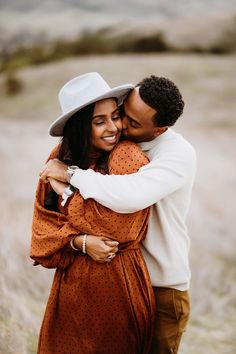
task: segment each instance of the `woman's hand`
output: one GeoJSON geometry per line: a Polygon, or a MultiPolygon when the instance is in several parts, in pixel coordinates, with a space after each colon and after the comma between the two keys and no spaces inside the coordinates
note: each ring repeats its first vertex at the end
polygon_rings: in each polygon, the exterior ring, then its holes
{"type": "Polygon", "coordinates": [[[67,183],[62,182],[50,177],[48,177],[48,180],[51,185],[51,186],[55,192],[59,195],[62,195],[65,189],[65,188],[69,186],[69,184],[67,183]]]}
{"type": "MultiPolygon", "coordinates": [[[[86,251],[89,256],[95,261],[101,263],[105,263],[109,262],[115,257],[116,253],[118,250],[118,245],[119,243],[110,239],[106,237],[99,236],[87,235],[86,247],[86,251]]],[[[74,240],[74,245],[78,248],[82,248],[82,244],[83,236],[81,235],[82,236],[77,236],[74,240]]]]}

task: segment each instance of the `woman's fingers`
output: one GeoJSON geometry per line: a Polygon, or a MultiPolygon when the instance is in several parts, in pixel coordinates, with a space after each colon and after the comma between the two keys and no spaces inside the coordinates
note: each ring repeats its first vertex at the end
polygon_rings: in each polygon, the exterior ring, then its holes
{"type": "Polygon", "coordinates": [[[118,250],[118,242],[105,237],[100,237],[91,235],[87,235],[87,252],[90,257],[95,261],[101,263],[107,263],[111,261],[115,256],[118,250]]]}
{"type": "Polygon", "coordinates": [[[120,244],[116,241],[112,241],[108,240],[110,241],[104,241],[105,244],[110,247],[110,251],[114,252],[115,254],[118,250],[118,245],[120,244]]]}
{"type": "Polygon", "coordinates": [[[106,245],[111,246],[109,247],[114,247],[119,245],[119,242],[112,240],[111,240],[107,238],[105,238],[103,237],[102,239],[106,245]]]}

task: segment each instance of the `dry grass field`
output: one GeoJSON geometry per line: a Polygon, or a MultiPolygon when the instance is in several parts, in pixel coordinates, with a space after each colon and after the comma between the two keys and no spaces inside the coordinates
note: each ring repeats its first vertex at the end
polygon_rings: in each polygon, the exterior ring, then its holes
{"type": "Polygon", "coordinates": [[[3,78],[0,78],[0,146],[1,180],[0,203],[1,212],[0,229],[0,354],[32,354],[36,352],[37,338],[49,290],[53,272],[39,267],[33,267],[28,255],[31,235],[32,204],[39,171],[51,148],[57,143],[57,139],[49,137],[47,131],[50,122],[60,114],[57,94],[61,86],[69,79],[81,73],[98,70],[112,86],[127,82],[135,82],[152,73],[170,78],[176,82],[182,91],[186,104],[185,113],[175,128],[195,145],[198,157],[198,170],[193,193],[192,205],[188,220],[188,225],[192,241],[190,257],[192,270],[192,311],[190,323],[181,346],[180,354],[236,354],[236,284],[235,232],[236,228],[235,208],[236,174],[235,168],[236,142],[235,136],[236,128],[235,118],[236,106],[235,94],[236,90],[235,56],[152,55],[140,56],[93,56],[67,60],[45,66],[24,69],[17,74],[24,82],[25,89],[20,95],[7,98],[3,91],[3,78]]]}

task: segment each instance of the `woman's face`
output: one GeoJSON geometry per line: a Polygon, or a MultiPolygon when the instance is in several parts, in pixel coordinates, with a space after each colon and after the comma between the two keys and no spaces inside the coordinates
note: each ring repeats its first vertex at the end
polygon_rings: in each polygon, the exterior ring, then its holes
{"type": "Polygon", "coordinates": [[[111,98],[96,102],[93,115],[92,124],[92,145],[96,150],[100,150],[111,151],[118,142],[121,134],[122,126],[122,121],[120,117],[118,108],[116,100],[111,98]]]}

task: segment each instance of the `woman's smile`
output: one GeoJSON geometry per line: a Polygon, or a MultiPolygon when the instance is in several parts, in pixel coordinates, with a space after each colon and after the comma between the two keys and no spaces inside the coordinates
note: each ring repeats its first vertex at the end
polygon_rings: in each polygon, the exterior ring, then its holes
{"type": "Polygon", "coordinates": [[[103,140],[106,140],[104,141],[110,144],[116,144],[118,142],[120,135],[120,133],[118,133],[111,135],[102,137],[103,140]]]}

